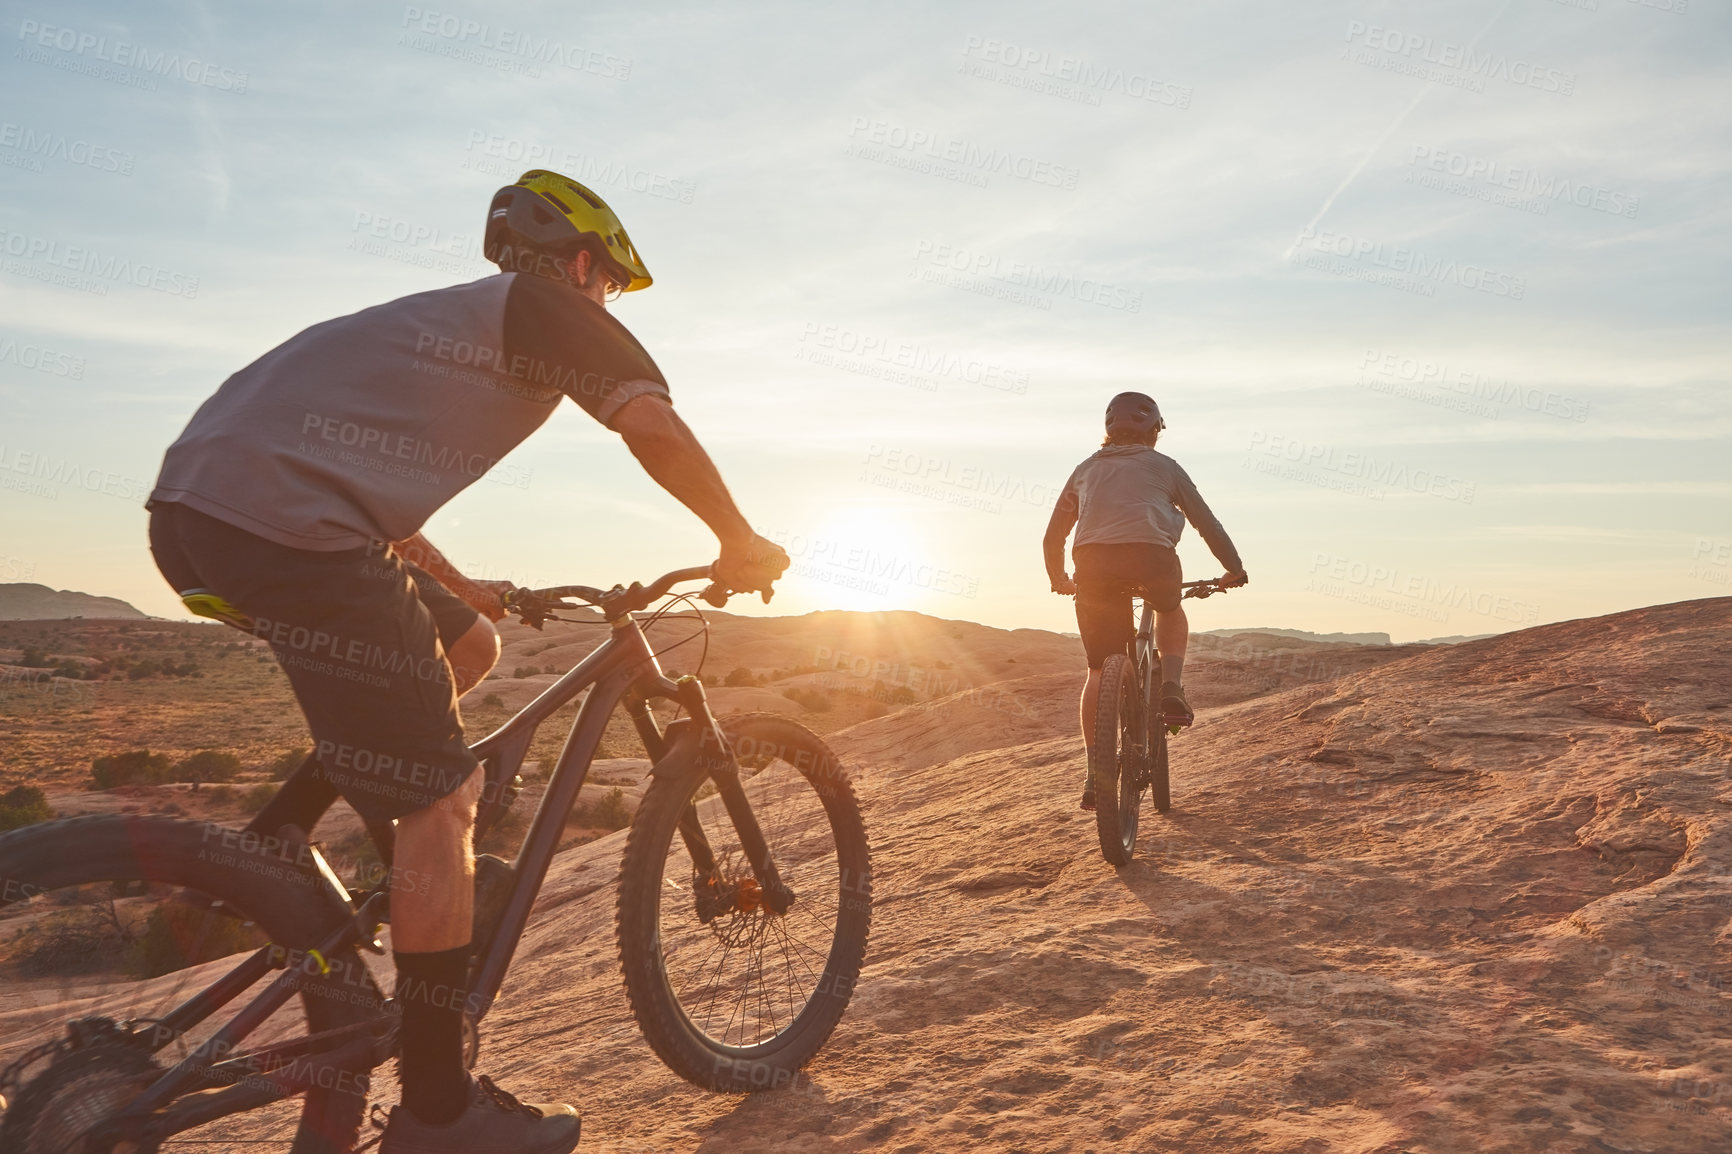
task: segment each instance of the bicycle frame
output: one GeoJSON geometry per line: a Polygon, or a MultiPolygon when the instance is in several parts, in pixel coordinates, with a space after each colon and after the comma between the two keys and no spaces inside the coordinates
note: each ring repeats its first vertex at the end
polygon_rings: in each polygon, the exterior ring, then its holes
{"type": "MultiPolygon", "coordinates": [[[[613,710],[623,702],[658,774],[685,772],[696,764],[699,750],[714,741],[716,753],[704,756],[703,769],[713,777],[759,884],[772,904],[786,893],[741,786],[735,762],[696,677],[667,678],[633,614],[624,613],[611,623],[611,636],[499,728],[471,746],[486,771],[477,831],[485,830],[515,799],[515,782],[537,728],[556,711],[587,690],[511,868],[514,879],[498,921],[474,968],[466,1009],[478,1023],[496,999],[558,845],[564,823],[582,787],[613,710]],[[662,730],[648,705],[652,699],[676,700],[690,715],[662,730]]],[[[305,1091],[334,1071],[372,1068],[390,1057],[390,1019],[382,1018],[334,1032],[359,1036],[324,1040],[344,1043],[298,1061],[317,1040],[305,1037],[233,1058],[223,1057],[298,991],[303,981],[329,971],[325,959],[357,945],[379,951],[376,912],[388,892],[389,878],[359,898],[347,891],[310,846],[317,867],[354,916],[306,954],[270,944],[156,1022],[149,1034],[153,1052],[208,1018],[275,968],[285,971],[197,1050],[169,1069],[106,1124],[103,1131],[130,1138],[129,1127],[144,1128],[154,1140],[305,1091]],[[231,1083],[226,1089],[178,1098],[188,1091],[231,1083]]],[[[684,820],[679,827],[697,869],[713,869],[716,862],[697,820],[684,820]]],[[[381,856],[388,864],[391,846],[381,844],[381,856]]]]}

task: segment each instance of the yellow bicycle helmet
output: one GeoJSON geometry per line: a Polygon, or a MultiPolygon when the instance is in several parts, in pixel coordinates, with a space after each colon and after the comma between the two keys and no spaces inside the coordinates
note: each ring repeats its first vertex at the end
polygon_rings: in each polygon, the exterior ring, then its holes
{"type": "Polygon", "coordinates": [[[629,293],[649,286],[653,280],[615,213],[599,196],[577,181],[549,170],[530,170],[514,184],[498,190],[490,206],[483,247],[486,257],[506,270],[527,271],[531,263],[522,259],[525,252],[568,257],[588,243],[611,278],[629,293]]]}

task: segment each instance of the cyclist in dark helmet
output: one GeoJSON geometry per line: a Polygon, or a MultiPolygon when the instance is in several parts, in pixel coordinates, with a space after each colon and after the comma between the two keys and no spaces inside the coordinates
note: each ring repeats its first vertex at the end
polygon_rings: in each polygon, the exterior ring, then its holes
{"type": "MultiPolygon", "coordinates": [[[[1194,717],[1181,685],[1188,640],[1188,622],[1181,605],[1181,568],[1175,547],[1188,518],[1226,571],[1225,586],[1243,585],[1248,580],[1236,549],[1182,467],[1153,447],[1165,425],[1155,400],[1138,391],[1115,395],[1105,411],[1106,436],[1100,449],[1076,467],[1058,499],[1043,541],[1045,562],[1053,592],[1076,597],[1076,615],[1088,662],[1088,675],[1079,706],[1084,743],[1092,743],[1101,667],[1108,655],[1127,652],[1136,628],[1132,612],[1133,592],[1148,598],[1156,612],[1156,643],[1161,656],[1161,706],[1169,723],[1189,725],[1194,717]],[[1066,572],[1063,547],[1074,525],[1074,579],[1066,572]]],[[[1083,809],[1094,809],[1093,747],[1081,802],[1083,809]]]]}
{"type": "MultiPolygon", "coordinates": [[[[397,822],[391,904],[403,1095],[382,1136],[381,1154],[566,1154],[578,1144],[579,1120],[570,1105],[528,1105],[464,1068],[463,1039],[474,886],[472,832],[484,776],[466,743],[457,698],[499,659],[498,637],[479,615],[502,617],[499,585],[469,581],[419,534],[427,519],[551,417],[565,396],[619,435],[653,479],[705,521],[720,541],[715,577],[735,591],[764,590],[789,564],[783,550],[752,532],[708,456],[673,408],[662,372],[606,306],[616,295],[650,286],[652,278],[613,211],[589,189],[557,173],[536,169],[497,193],[489,209],[483,251],[502,271],[474,282],[412,295],[313,326],[228,378],[170,448],[149,501],[151,546],[159,567],[190,611],[244,627],[270,642],[307,719],[317,754],[278,795],[342,797],[369,823],[397,822]]],[[[576,513],[562,531],[584,533],[576,513]]]]}

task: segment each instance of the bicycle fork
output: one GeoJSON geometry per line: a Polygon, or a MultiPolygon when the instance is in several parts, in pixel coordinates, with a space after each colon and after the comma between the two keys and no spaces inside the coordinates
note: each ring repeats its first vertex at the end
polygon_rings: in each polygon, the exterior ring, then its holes
{"type": "MultiPolygon", "coordinates": [[[[704,687],[695,676],[678,679],[679,701],[689,716],[671,723],[665,733],[658,728],[645,699],[635,696],[626,702],[627,712],[656,765],[671,764],[666,754],[683,742],[696,742],[689,763],[716,785],[721,802],[738,836],[764,904],[779,916],[792,906],[796,895],[782,881],[743,785],[737,761],[707,703],[704,687]]],[[[719,865],[694,803],[688,803],[677,827],[698,876],[718,881],[719,865]]],[[[756,901],[743,887],[732,898],[743,908],[756,901]]],[[[682,758],[670,761],[676,771],[687,761],[682,758]]]]}

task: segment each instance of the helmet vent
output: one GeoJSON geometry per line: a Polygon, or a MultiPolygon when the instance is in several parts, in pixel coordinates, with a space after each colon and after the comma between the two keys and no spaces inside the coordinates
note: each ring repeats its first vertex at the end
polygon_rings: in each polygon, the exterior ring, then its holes
{"type": "Polygon", "coordinates": [[[587,190],[576,184],[568,183],[567,187],[587,202],[592,208],[601,209],[605,206],[587,190]]]}
{"type": "Polygon", "coordinates": [[[568,205],[552,194],[543,190],[540,194],[557,207],[563,213],[570,215],[573,209],[568,205]]]}

